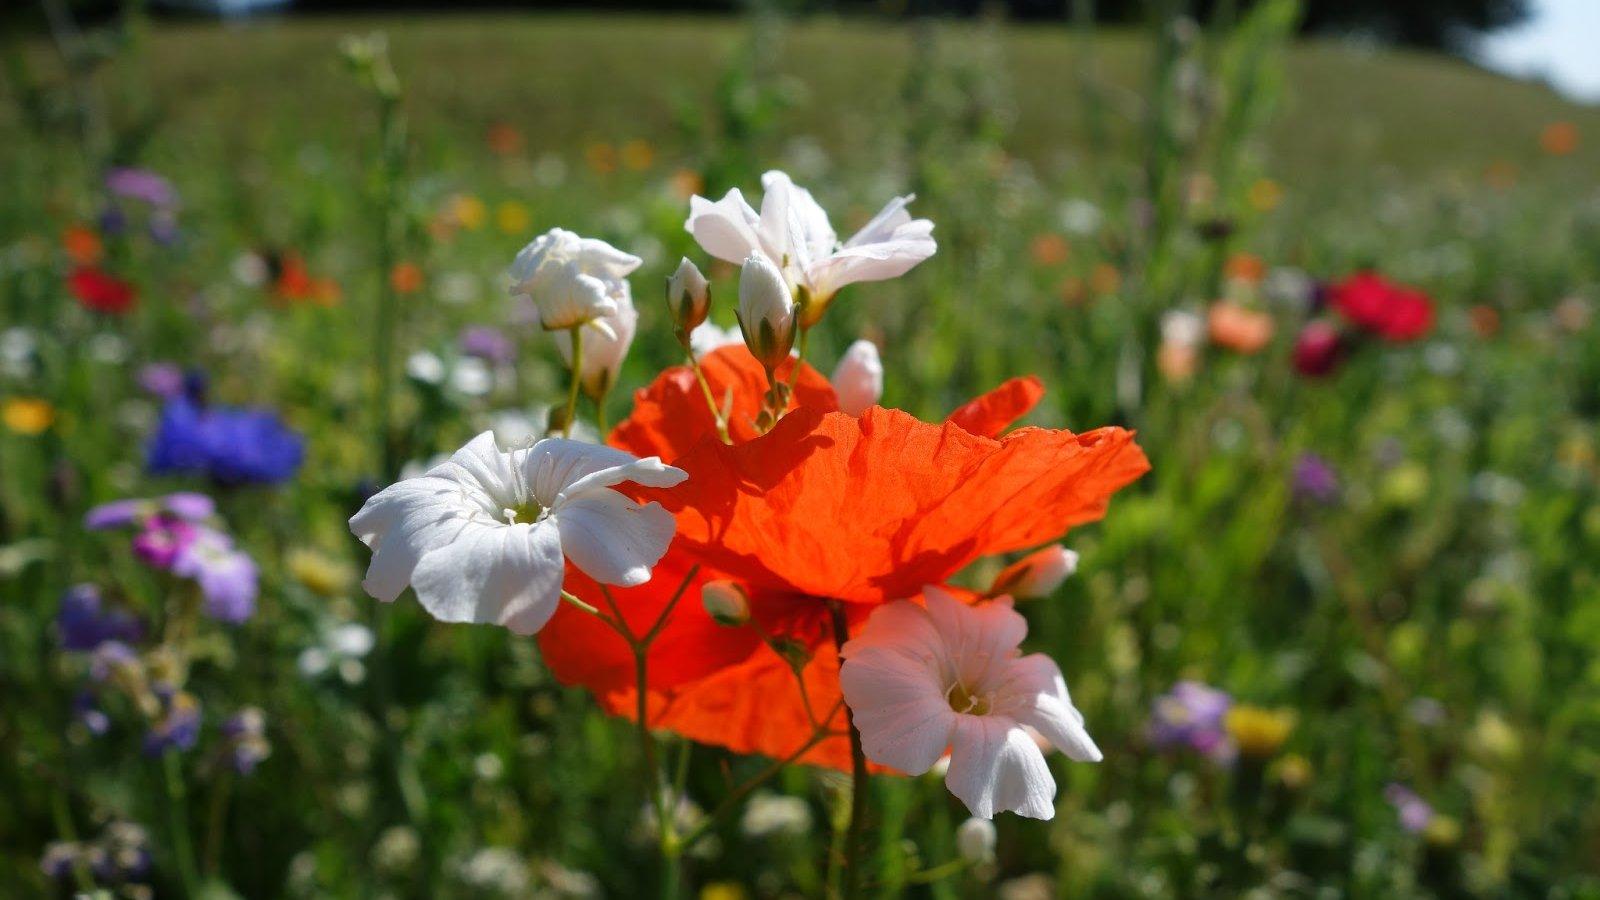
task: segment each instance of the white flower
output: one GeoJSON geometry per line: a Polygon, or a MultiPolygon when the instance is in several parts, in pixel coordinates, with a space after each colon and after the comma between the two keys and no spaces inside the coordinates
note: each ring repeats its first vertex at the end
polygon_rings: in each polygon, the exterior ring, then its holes
{"type": "Polygon", "coordinates": [[[474,357],[462,357],[456,361],[450,376],[450,383],[455,390],[466,396],[479,397],[486,395],[493,387],[493,376],[487,365],[481,360],[474,357]]]}
{"type": "MultiPolygon", "coordinates": [[[[622,364],[637,330],[638,314],[631,299],[631,291],[626,281],[613,283],[611,297],[614,310],[582,326],[581,384],[588,397],[599,398],[617,383],[622,364]]],[[[572,361],[572,336],[570,331],[556,331],[553,336],[562,357],[570,368],[572,361]]]]}
{"type": "Polygon", "coordinates": [[[968,862],[978,864],[988,863],[994,861],[997,838],[995,826],[990,819],[973,817],[963,822],[956,831],[956,844],[959,855],[968,862]]]}
{"type": "Polygon", "coordinates": [[[692,261],[684,256],[675,272],[668,278],[666,291],[668,308],[674,323],[680,335],[689,333],[706,320],[710,306],[710,290],[708,281],[692,261]]]}
{"type": "Polygon", "coordinates": [[[841,686],[869,759],[915,776],[929,770],[949,746],[952,755],[945,783],[975,817],[990,818],[998,811],[1013,811],[1029,818],[1052,819],[1055,784],[1041,751],[1024,727],[1031,725],[1074,760],[1098,761],[1101,757],[1069,695],[1058,666],[1044,654],[1020,655],[1018,648],[1028,626],[1005,596],[976,607],[964,605],[944,590],[930,586],[924,589],[925,607],[901,600],[876,609],[860,633],[842,648],[841,686]]]}
{"type": "Polygon", "coordinates": [[[757,252],[753,252],[744,260],[739,282],[738,318],[745,342],[757,360],[770,370],[775,369],[787,356],[793,343],[795,332],[795,304],[783,276],[770,260],[757,252]]]}
{"type": "Polygon", "coordinates": [[[572,232],[555,228],[538,237],[518,253],[509,272],[512,296],[528,296],[538,309],[541,326],[550,331],[572,328],[616,312],[615,287],[641,264],[640,258],[621,251],[598,239],[583,238],[572,232]]]}
{"type": "Polygon", "coordinates": [[[712,351],[721,347],[743,343],[742,332],[737,324],[724,328],[718,326],[708,320],[697,327],[690,333],[690,349],[695,358],[699,359],[712,351]]]}
{"type": "Polygon", "coordinates": [[[447,374],[443,360],[435,354],[426,350],[415,352],[408,357],[405,369],[407,376],[419,382],[430,385],[440,385],[447,374]]]}
{"type": "Polygon", "coordinates": [[[876,346],[868,340],[857,340],[848,347],[832,374],[831,382],[837,396],[839,409],[848,415],[858,417],[870,407],[878,403],[883,391],[883,368],[876,346]]]}
{"type": "Polygon", "coordinates": [[[421,476],[394,484],[372,497],[350,521],[351,530],[374,551],[363,587],[378,600],[392,603],[409,583],[428,612],[441,621],[500,624],[519,634],[533,634],[547,622],[559,603],[565,558],[600,583],[634,586],[646,582],[674,534],[674,518],[656,502],[642,505],[609,488],[627,481],[654,487],[673,487],[688,476],[652,457],[641,460],[619,450],[563,439],[546,439],[526,449],[503,452],[496,446],[492,432],[483,432],[446,461],[421,476]]]}
{"type": "Polygon", "coordinates": [[[761,838],[778,835],[803,835],[811,830],[813,822],[810,806],[802,798],[763,791],[755,794],[751,797],[741,818],[740,826],[743,833],[750,838],[761,838]]]}
{"type": "Polygon", "coordinates": [[[913,196],[897,197],[841,246],[827,216],[808,191],[793,184],[786,173],[774,170],[762,176],[764,195],[759,215],[735,188],[716,203],[699,196],[691,198],[691,213],[684,226],[702,247],[713,256],[738,265],[756,251],[781,264],[784,275],[793,287],[807,291],[806,325],[814,324],[838,289],[852,283],[896,278],[935,253],[937,246],[931,236],[933,224],[927,219],[912,219],[906,209],[913,196]]]}
{"type": "Polygon", "coordinates": [[[705,583],[700,591],[703,606],[712,619],[722,626],[738,627],[748,623],[751,614],[748,597],[743,588],[734,582],[723,580],[718,580],[705,583]]]}
{"type": "Polygon", "coordinates": [[[1007,567],[996,578],[989,592],[994,595],[1008,594],[1020,599],[1033,599],[1050,595],[1069,577],[1075,573],[1079,560],[1077,553],[1059,544],[1055,544],[1040,549],[1007,567]]]}
{"type": "Polygon", "coordinates": [[[1184,347],[1197,347],[1206,335],[1206,325],[1204,319],[1195,312],[1184,310],[1172,310],[1163,314],[1160,323],[1163,341],[1168,344],[1184,347]]]}

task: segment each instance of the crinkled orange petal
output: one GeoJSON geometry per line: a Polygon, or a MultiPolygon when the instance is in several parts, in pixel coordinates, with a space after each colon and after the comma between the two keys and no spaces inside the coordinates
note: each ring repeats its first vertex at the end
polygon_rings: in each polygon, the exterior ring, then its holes
{"type": "Polygon", "coordinates": [[[976,398],[952,412],[946,420],[971,433],[988,437],[998,437],[1007,427],[1033,409],[1044,395],[1044,387],[1036,376],[1008,379],[996,388],[976,398]]]}
{"type": "MultiPolygon", "coordinates": [[[[701,441],[716,434],[715,419],[691,368],[685,364],[665,369],[651,384],[636,391],[633,412],[615,427],[607,442],[642,457],[658,456],[669,463],[688,452],[701,441]]],[[[766,372],[743,345],[729,345],[706,354],[699,362],[718,408],[722,408],[731,390],[730,435],[737,444],[759,436],[754,423],[768,387],[766,372]]],[[[830,411],[837,409],[837,397],[827,379],[808,364],[802,364],[790,405],[830,411]]],[[[787,381],[795,364],[791,358],[779,367],[776,377],[787,381]]]]}
{"type": "Polygon", "coordinates": [[[1024,428],[997,440],[973,434],[954,424],[930,425],[900,411],[871,408],[859,418],[802,408],[789,414],[767,435],[736,446],[707,441],[675,463],[690,474],[684,485],[655,495],[677,513],[679,537],[686,551],[734,577],[765,589],[873,603],[913,596],[926,584],[941,583],[976,557],[1038,545],[1103,514],[1111,494],[1143,474],[1149,466],[1129,431],[1109,427],[1078,435],[1066,431],[1024,428]]]}
{"type": "MultiPolygon", "coordinates": [[[[755,630],[726,628],[713,621],[701,603],[700,594],[704,582],[725,576],[703,566],[690,582],[652,646],[648,673],[651,686],[664,690],[702,677],[746,658],[762,644],[755,630]]],[[[623,689],[631,690],[635,682],[634,656],[625,640],[596,616],[564,603],[537,638],[544,661],[561,683],[583,685],[601,696],[623,689]]],[[[634,588],[608,587],[633,635],[640,636],[648,632],[683,582],[694,560],[674,546],[654,569],[651,581],[634,588]]],[[[570,593],[604,611],[610,611],[598,584],[570,565],[564,586],[570,593]]]]}

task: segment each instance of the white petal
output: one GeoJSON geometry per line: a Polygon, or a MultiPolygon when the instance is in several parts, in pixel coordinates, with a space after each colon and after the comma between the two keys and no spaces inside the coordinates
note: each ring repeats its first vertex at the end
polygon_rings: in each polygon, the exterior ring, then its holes
{"type": "Polygon", "coordinates": [[[1003,716],[958,716],[952,744],[951,764],[945,782],[953,794],[963,801],[973,816],[991,819],[996,812],[1011,811],[1028,818],[1049,819],[1054,817],[1055,782],[1037,745],[1021,726],[1003,716]]]}
{"type": "Polygon", "coordinates": [[[517,465],[524,483],[541,505],[554,510],[566,500],[575,499],[584,492],[630,482],[653,487],[670,487],[682,482],[688,475],[681,470],[664,465],[657,456],[640,460],[631,454],[606,446],[560,438],[547,438],[518,453],[517,465]]]}
{"type": "Polygon", "coordinates": [[[557,608],[564,572],[560,537],[552,524],[493,524],[480,521],[468,526],[450,542],[423,555],[411,579],[421,605],[437,619],[447,622],[493,623],[519,634],[533,634],[547,622],[557,608]]]}
{"type": "MultiPolygon", "coordinates": [[[[913,221],[905,208],[915,199],[915,194],[894,198],[882,208],[878,214],[861,228],[844,244],[846,248],[881,242],[890,239],[898,229],[909,224],[913,221]]],[[[931,233],[932,223],[927,220],[917,220],[923,222],[928,222],[928,229],[931,233]]]]}
{"type": "Polygon", "coordinates": [[[846,657],[840,669],[841,687],[857,728],[861,732],[864,752],[874,762],[914,775],[925,773],[943,754],[949,744],[957,716],[944,696],[936,666],[890,650],[877,648],[846,657]]]}
{"type": "Polygon", "coordinates": [[[959,650],[958,662],[960,682],[976,690],[987,692],[1000,685],[1017,654],[1017,649],[1027,632],[1027,621],[1015,611],[1009,598],[1001,598],[976,606],[967,606],[942,589],[930,586],[923,591],[928,612],[946,643],[959,650]]]}
{"type": "Polygon", "coordinates": [[[1074,760],[1082,762],[1098,762],[1104,757],[1085,728],[1083,715],[1072,703],[1066,684],[1057,664],[1045,654],[1030,654],[1012,663],[1012,681],[1004,690],[1006,711],[1019,721],[1036,729],[1058,749],[1074,760]]]}
{"type": "Polygon", "coordinates": [[[537,308],[541,327],[551,331],[571,328],[616,313],[617,305],[605,280],[581,272],[577,262],[573,261],[560,266],[550,276],[537,278],[529,295],[537,308]]]}
{"type": "Polygon", "coordinates": [[[350,521],[351,530],[373,549],[373,556],[362,585],[370,595],[384,602],[392,602],[406,588],[420,559],[425,553],[450,541],[470,522],[482,515],[482,509],[469,496],[471,489],[460,480],[442,475],[429,474],[393,485],[371,498],[350,521]]]}
{"type": "Polygon", "coordinates": [[[581,570],[599,582],[634,587],[649,580],[652,569],[664,554],[675,532],[675,519],[657,503],[640,504],[615,491],[602,489],[587,492],[560,506],[553,519],[560,531],[562,548],[568,558],[581,570]]]}
{"type": "Polygon", "coordinates": [[[852,343],[840,360],[830,379],[836,394],[840,411],[848,415],[858,417],[881,399],[883,388],[883,367],[876,346],[868,340],[858,340],[852,343]]]}
{"type": "Polygon", "coordinates": [[[795,186],[786,173],[773,169],[762,176],[764,192],[758,232],[774,261],[783,261],[787,255],[786,269],[799,273],[808,273],[812,260],[827,257],[837,246],[837,238],[825,212],[806,189],[795,186]]]}
{"type": "MultiPolygon", "coordinates": [[[[885,280],[900,276],[935,253],[937,246],[930,236],[911,233],[881,242],[847,247],[828,257],[815,262],[811,269],[812,287],[818,296],[830,297],[841,288],[853,283],[885,280]]],[[[910,231],[913,226],[907,226],[903,231],[910,231]]]]}
{"type": "Polygon", "coordinates": [[[755,229],[759,218],[737,189],[731,189],[723,199],[714,203],[702,197],[694,196],[690,200],[691,210],[684,227],[708,254],[728,262],[739,264],[753,251],[759,249],[761,245],[755,229]]]}
{"type": "Polygon", "coordinates": [[[616,281],[625,278],[642,264],[642,258],[620,250],[601,240],[592,238],[580,238],[578,256],[581,269],[584,273],[598,277],[604,280],[616,281]]]}

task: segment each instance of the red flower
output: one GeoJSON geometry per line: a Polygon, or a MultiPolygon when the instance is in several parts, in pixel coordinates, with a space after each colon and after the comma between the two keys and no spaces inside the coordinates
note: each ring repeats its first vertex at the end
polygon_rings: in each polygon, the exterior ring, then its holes
{"type": "Polygon", "coordinates": [[[137,293],[133,286],[96,268],[80,267],[72,272],[69,278],[70,290],[84,307],[96,312],[121,315],[128,312],[137,304],[137,293]]]}
{"type": "Polygon", "coordinates": [[[1293,351],[1293,364],[1301,374],[1310,377],[1321,377],[1333,373],[1344,357],[1344,347],[1341,334],[1333,324],[1323,321],[1314,321],[1307,324],[1298,336],[1293,351]]]}
{"type": "MultiPolygon", "coordinates": [[[[1028,427],[996,437],[1043,394],[1036,379],[1017,379],[959,409],[943,424],[924,423],[903,412],[872,407],[858,418],[839,412],[824,379],[806,366],[798,378],[797,405],[765,436],[737,423],[755,411],[763,385],[760,367],[741,346],[708,354],[703,366],[715,398],[733,387],[734,445],[716,439],[703,396],[687,368],[670,369],[636,396],[636,412],[612,434],[612,443],[636,453],[659,454],[690,474],[688,481],[671,491],[649,492],[678,516],[678,535],[651,582],[631,590],[613,590],[621,615],[637,633],[647,629],[675,593],[692,563],[703,566],[650,651],[648,713],[652,726],[741,752],[783,757],[803,749],[821,724],[834,730],[801,757],[808,762],[842,768],[849,764],[828,601],[841,601],[851,631],[881,602],[916,596],[925,584],[941,584],[978,557],[1020,550],[1059,538],[1067,528],[1103,516],[1110,495],[1143,474],[1149,465],[1127,430],[1109,427],[1082,434],[1028,427]],[[699,602],[699,584],[713,578],[735,578],[750,594],[752,623],[735,629],[715,624],[699,602]]],[[[630,648],[592,616],[564,607],[538,637],[546,662],[561,681],[589,686],[609,711],[632,716],[636,699],[630,648]]],[[[597,588],[569,570],[569,589],[582,598],[597,588]]]]}
{"type": "Polygon", "coordinates": [[[1392,341],[1409,341],[1422,337],[1431,330],[1434,315],[1432,301],[1423,292],[1393,284],[1376,272],[1362,271],[1330,287],[1331,301],[1335,309],[1356,326],[1392,341]]]}

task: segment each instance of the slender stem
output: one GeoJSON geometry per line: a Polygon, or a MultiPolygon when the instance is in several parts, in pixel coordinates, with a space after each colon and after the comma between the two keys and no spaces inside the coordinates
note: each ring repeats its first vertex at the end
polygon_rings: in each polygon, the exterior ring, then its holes
{"type": "Polygon", "coordinates": [[[692,351],[686,350],[688,363],[694,373],[709,408],[713,416],[719,436],[725,444],[732,444],[727,421],[721,409],[717,403],[702,369],[692,351]]]}
{"type": "Polygon", "coordinates": [[[561,592],[561,599],[586,612],[605,618],[596,607],[584,601],[564,589],[561,592]]]}
{"type": "Polygon", "coordinates": [[[569,437],[576,414],[581,381],[583,344],[582,339],[582,324],[569,329],[572,347],[571,380],[562,431],[563,437],[569,437]]]}
{"type": "Polygon", "coordinates": [[[186,896],[198,898],[200,882],[197,871],[186,806],[186,791],[182,773],[182,762],[180,753],[175,749],[168,749],[164,756],[165,780],[174,853],[186,896]]]}
{"type": "Polygon", "coordinates": [[[216,783],[213,787],[204,850],[203,871],[209,878],[218,875],[221,850],[225,836],[226,820],[226,813],[232,785],[232,771],[224,766],[216,783]]]}
{"type": "Polygon", "coordinates": [[[952,875],[960,873],[968,867],[968,862],[963,859],[955,859],[931,868],[914,873],[905,877],[906,882],[912,884],[930,884],[944,879],[952,875]]]}
{"type": "MultiPolygon", "coordinates": [[[[855,725],[853,715],[846,707],[852,762],[852,785],[850,819],[846,836],[846,849],[843,896],[848,899],[860,896],[861,868],[864,863],[863,844],[866,808],[868,800],[868,775],[860,732],[855,725]]],[[[848,640],[848,624],[843,604],[837,600],[829,601],[835,645],[841,649],[848,640]]]]}
{"type": "Polygon", "coordinates": [[[672,612],[701,568],[698,562],[688,570],[677,589],[663,609],[651,627],[638,642],[647,648],[656,638],[664,628],[672,612]]]}
{"type": "Polygon", "coordinates": [[[788,381],[789,392],[792,393],[797,383],[801,369],[807,354],[809,339],[810,328],[801,324],[797,343],[798,353],[792,362],[792,366],[788,381]]]}

